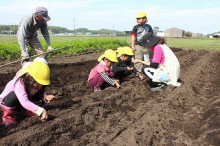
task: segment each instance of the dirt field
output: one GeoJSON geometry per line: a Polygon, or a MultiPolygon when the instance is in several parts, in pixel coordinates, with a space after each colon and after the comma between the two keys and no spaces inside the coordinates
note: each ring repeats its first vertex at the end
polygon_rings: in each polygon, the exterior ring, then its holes
{"type": "MultiPolygon", "coordinates": [[[[96,52],[71,56],[56,56],[50,59],[51,65],[51,86],[47,88],[47,93],[51,93],[57,96],[57,100],[43,106],[49,111],[49,121],[42,123],[38,117],[30,118],[25,119],[18,124],[5,128],[0,119],[0,145],[80,145],[78,146],[87,145],[138,145],[142,146],[147,145],[220,145],[220,51],[200,51],[180,49],[173,49],[181,64],[181,74],[182,86],[177,88],[170,86],[165,91],[151,93],[145,79],[145,81],[141,81],[133,75],[130,76],[130,80],[123,82],[121,89],[110,87],[99,93],[93,93],[93,91],[87,83],[88,74],[92,67],[96,64],[96,60],[101,53],[96,52]]],[[[0,68],[0,93],[8,81],[13,77],[20,66],[14,66],[0,68]]],[[[0,116],[3,116],[1,110],[0,116]]]]}

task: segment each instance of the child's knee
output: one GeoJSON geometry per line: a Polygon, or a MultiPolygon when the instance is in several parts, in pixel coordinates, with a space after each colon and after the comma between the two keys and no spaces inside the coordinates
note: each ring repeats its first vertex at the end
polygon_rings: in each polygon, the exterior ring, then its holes
{"type": "Polygon", "coordinates": [[[3,101],[5,105],[5,106],[9,107],[13,107],[21,105],[20,104],[16,95],[14,91],[11,91],[9,94],[4,97],[3,101]]]}

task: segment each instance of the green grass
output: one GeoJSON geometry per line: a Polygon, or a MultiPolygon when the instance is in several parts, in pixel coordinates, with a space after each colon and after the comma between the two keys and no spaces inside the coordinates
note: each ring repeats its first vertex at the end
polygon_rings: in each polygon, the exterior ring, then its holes
{"type": "MultiPolygon", "coordinates": [[[[103,50],[117,48],[120,46],[129,46],[129,44],[127,40],[126,42],[126,38],[112,37],[60,37],[52,36],[51,39],[51,44],[54,49],[57,49],[62,48],[66,46],[75,45],[66,49],[62,49],[55,52],[57,54],[74,54],[87,51],[88,50],[103,50]]],[[[13,60],[19,58],[21,53],[19,45],[18,45],[16,36],[0,36],[0,58],[3,59],[13,60]]],[[[43,37],[39,37],[39,39],[42,45],[45,50],[47,49],[47,45],[43,37]]],[[[30,53],[31,57],[34,54],[32,50],[32,49],[29,48],[30,53]]]]}
{"type": "Polygon", "coordinates": [[[0,43],[17,43],[17,37],[15,36],[0,36],[0,43]]]}
{"type": "Polygon", "coordinates": [[[216,39],[202,38],[166,38],[167,45],[171,47],[182,48],[199,49],[212,50],[220,50],[220,39],[216,39]]]}
{"type": "MultiPolygon", "coordinates": [[[[55,53],[60,54],[74,54],[87,51],[88,49],[93,50],[103,50],[111,48],[111,49],[116,48],[120,46],[130,46],[131,36],[117,37],[91,37],[59,36],[51,36],[51,41],[52,47],[56,49],[71,45],[75,45],[74,46],[64,50],[60,50],[55,53]]],[[[166,38],[166,43],[167,41],[168,46],[178,48],[200,49],[211,50],[220,50],[220,39],[212,39],[206,38],[202,39],[198,38],[166,38]]],[[[15,36],[0,36],[0,59],[5,59],[14,60],[19,58],[20,56],[20,48],[17,42],[17,37],[15,36]]],[[[42,36],[39,36],[42,45],[45,50],[47,49],[47,45],[45,41],[42,36]]],[[[33,55],[33,51],[30,49],[30,54],[33,55]]]]}

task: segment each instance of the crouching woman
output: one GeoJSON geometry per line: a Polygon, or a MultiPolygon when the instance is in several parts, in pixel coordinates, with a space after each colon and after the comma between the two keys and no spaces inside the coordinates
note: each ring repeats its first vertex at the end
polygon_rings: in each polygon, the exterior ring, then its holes
{"type": "Polygon", "coordinates": [[[179,62],[177,58],[173,52],[165,43],[164,38],[157,37],[152,34],[148,37],[148,38],[144,40],[144,43],[143,43],[146,48],[152,50],[153,52],[153,57],[152,61],[145,61],[135,60],[132,62],[137,63],[142,63],[146,65],[143,69],[143,71],[151,80],[153,84],[160,88],[161,87],[164,85],[168,85],[179,86],[181,85],[178,81],[180,73],[180,66],[179,62]]]}
{"type": "Polygon", "coordinates": [[[13,123],[16,123],[15,112],[19,114],[20,112],[20,114],[24,113],[25,116],[31,117],[35,115],[36,115],[40,116],[42,121],[44,122],[48,119],[48,115],[46,110],[42,107],[39,106],[40,101],[50,101],[56,98],[52,95],[48,95],[48,97],[45,93],[45,90],[46,86],[50,84],[50,70],[47,64],[44,63],[39,61],[34,61],[26,68],[20,70],[16,75],[6,86],[4,90],[0,96],[0,98],[2,101],[0,104],[3,111],[3,115],[2,120],[4,125],[6,126],[13,123]]]}

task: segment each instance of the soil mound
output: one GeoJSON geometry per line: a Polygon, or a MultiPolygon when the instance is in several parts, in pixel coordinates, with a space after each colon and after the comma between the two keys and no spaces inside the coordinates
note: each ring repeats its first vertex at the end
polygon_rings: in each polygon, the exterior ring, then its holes
{"type": "MultiPolygon", "coordinates": [[[[145,81],[141,81],[133,75],[130,76],[128,81],[123,81],[121,89],[110,87],[99,93],[94,93],[87,81],[88,76],[91,69],[97,63],[97,59],[101,52],[98,52],[69,56],[56,56],[49,59],[51,70],[51,86],[47,88],[47,93],[53,94],[57,96],[56,100],[43,106],[49,111],[49,120],[43,124],[39,119],[39,117],[27,118],[22,121],[18,124],[4,127],[0,119],[0,145],[59,145],[63,144],[72,145],[150,145],[220,145],[220,91],[220,51],[189,50],[172,48],[174,52],[177,56],[181,65],[181,76],[182,86],[177,88],[170,86],[163,92],[150,92],[149,87],[145,81]]],[[[10,67],[1,68],[0,73],[0,89],[1,93],[8,81],[12,79],[18,69],[18,64],[10,67]]],[[[1,117],[3,112],[0,112],[1,117]]]]}

